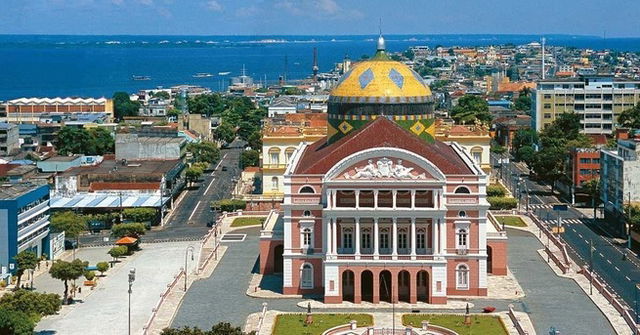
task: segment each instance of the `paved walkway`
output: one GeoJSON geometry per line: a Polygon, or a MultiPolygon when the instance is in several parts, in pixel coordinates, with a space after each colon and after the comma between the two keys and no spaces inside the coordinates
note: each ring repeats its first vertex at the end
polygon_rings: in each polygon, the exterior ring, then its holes
{"type": "MultiPolygon", "coordinates": [[[[131,297],[131,310],[132,334],[141,334],[143,325],[147,320],[162,291],[184,264],[184,250],[194,242],[176,242],[174,243],[165,243],[143,244],[143,249],[132,256],[125,259],[123,263],[108,271],[94,291],[83,288],[83,301],[74,305],[64,306],[61,312],[57,315],[44,318],[37,326],[36,331],[42,334],[75,334],[82,335],[95,332],[107,334],[127,334],[127,329],[128,273],[130,268],[136,268],[136,280],[133,286],[133,293],[131,297]]],[[[63,285],[61,281],[52,279],[49,275],[43,275],[36,278],[35,286],[37,290],[63,294],[63,285]]],[[[87,248],[79,250],[77,257],[81,259],[91,260],[90,263],[108,259],[105,248],[87,248]]],[[[189,268],[196,262],[190,262],[189,268]]]]}

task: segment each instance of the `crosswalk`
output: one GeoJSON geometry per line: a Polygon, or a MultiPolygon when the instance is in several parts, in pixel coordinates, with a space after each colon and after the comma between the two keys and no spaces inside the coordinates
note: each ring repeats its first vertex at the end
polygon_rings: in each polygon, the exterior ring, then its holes
{"type": "MultiPolygon", "coordinates": [[[[565,224],[582,224],[585,222],[581,220],[583,219],[575,218],[562,218],[562,223],[565,224]]],[[[557,219],[548,219],[546,220],[541,220],[544,224],[551,225],[556,225],[557,223],[557,219]]]]}
{"type": "Polygon", "coordinates": [[[551,204],[531,204],[530,203],[529,208],[534,209],[552,209],[553,207],[553,205],[551,204]]]}

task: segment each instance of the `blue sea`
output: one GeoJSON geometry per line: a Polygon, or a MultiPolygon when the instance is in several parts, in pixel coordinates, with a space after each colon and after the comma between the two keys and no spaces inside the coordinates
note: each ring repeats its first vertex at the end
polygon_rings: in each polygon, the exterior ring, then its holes
{"type": "MultiPolygon", "coordinates": [[[[313,48],[317,48],[320,71],[329,71],[348,54],[353,60],[374,53],[376,36],[164,36],[67,36],[45,35],[0,35],[0,100],[34,96],[41,97],[72,96],[93,97],[110,96],[116,91],[136,92],[140,89],[171,86],[181,84],[201,85],[216,90],[226,89],[229,77],[240,74],[242,68],[257,81],[275,82],[286,71],[288,80],[302,79],[311,75],[313,48]],[[192,75],[199,72],[210,73],[215,76],[206,78],[193,78],[192,75]],[[149,76],[151,81],[132,81],[132,75],[149,76]],[[230,72],[229,76],[219,76],[218,72],[230,72]]],[[[541,40],[539,35],[385,35],[389,51],[402,51],[414,45],[472,46],[497,45],[510,43],[518,45],[541,40]]],[[[640,51],[640,38],[604,38],[591,36],[547,35],[548,44],[552,45],[624,51],[640,51]]]]}

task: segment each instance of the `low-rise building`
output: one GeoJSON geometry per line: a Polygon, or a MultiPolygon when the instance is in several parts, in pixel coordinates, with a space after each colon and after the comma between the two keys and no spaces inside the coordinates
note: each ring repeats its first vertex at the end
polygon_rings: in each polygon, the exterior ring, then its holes
{"type": "Polygon", "coordinates": [[[49,187],[45,185],[36,185],[29,183],[0,185],[0,278],[4,279],[11,273],[15,273],[17,267],[14,257],[23,250],[31,250],[39,256],[44,254],[52,255],[49,240],[49,187]]]}
{"type": "Polygon", "coordinates": [[[14,154],[20,149],[19,138],[19,129],[17,125],[9,123],[0,123],[0,156],[6,156],[14,154]]]}
{"type": "Polygon", "coordinates": [[[531,123],[531,117],[527,115],[517,115],[512,117],[502,117],[494,120],[495,132],[495,139],[500,145],[505,147],[509,151],[511,151],[513,138],[515,137],[516,133],[520,130],[530,129],[531,123]]]}
{"type": "Polygon", "coordinates": [[[152,98],[145,102],[139,109],[139,115],[146,116],[166,116],[170,106],[170,101],[162,98],[152,98]]]}
{"type": "Polygon", "coordinates": [[[600,150],[595,148],[574,148],[570,153],[568,161],[568,167],[571,171],[570,175],[572,186],[579,189],[584,183],[590,180],[599,178],[600,174],[600,150]]]}
{"type": "Polygon", "coordinates": [[[179,136],[177,129],[173,127],[144,127],[140,130],[133,133],[120,133],[116,134],[115,145],[115,151],[116,159],[121,160],[174,160],[182,158],[186,147],[187,141],[184,137],[179,136]]]}
{"type": "Polygon", "coordinates": [[[41,115],[47,114],[84,113],[107,113],[111,119],[114,115],[113,100],[104,98],[21,98],[8,101],[5,104],[7,122],[26,123],[32,123],[39,122],[41,115]]]}
{"type": "Polygon", "coordinates": [[[600,160],[601,166],[600,174],[601,176],[601,200],[603,201],[605,213],[605,221],[617,223],[618,232],[622,235],[626,235],[624,213],[624,206],[628,204],[635,204],[640,203],[640,166],[640,139],[636,138],[625,140],[618,140],[617,145],[617,150],[601,150],[600,160]]]}

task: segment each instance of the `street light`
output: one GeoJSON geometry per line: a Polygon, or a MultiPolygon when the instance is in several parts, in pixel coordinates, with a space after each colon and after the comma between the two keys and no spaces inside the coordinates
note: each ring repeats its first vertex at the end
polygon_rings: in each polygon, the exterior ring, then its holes
{"type": "Polygon", "coordinates": [[[184,284],[184,290],[186,293],[187,289],[187,275],[188,277],[187,263],[189,251],[191,251],[191,259],[193,262],[194,258],[194,247],[192,246],[190,246],[186,249],[185,254],[185,260],[184,271],[185,275],[184,284]]]}
{"type": "Polygon", "coordinates": [[[131,268],[129,272],[128,277],[128,285],[129,283],[128,290],[128,334],[130,335],[131,333],[131,303],[132,285],[135,280],[135,275],[136,271],[135,268],[131,268]]]}

